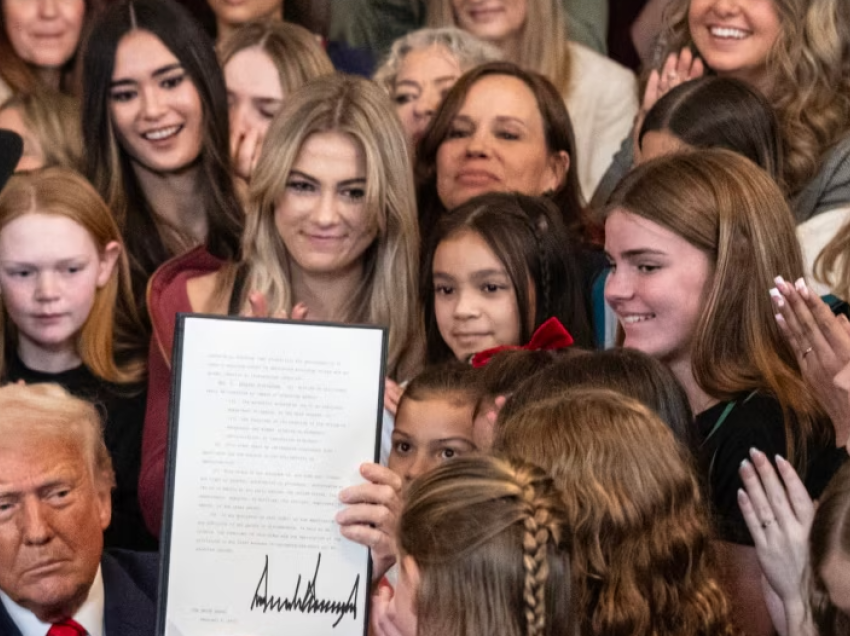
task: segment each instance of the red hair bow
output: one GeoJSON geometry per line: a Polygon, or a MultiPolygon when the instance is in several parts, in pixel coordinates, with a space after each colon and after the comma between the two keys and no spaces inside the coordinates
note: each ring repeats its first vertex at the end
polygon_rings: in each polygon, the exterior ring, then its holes
{"type": "Polygon", "coordinates": [[[574,339],[557,318],[552,317],[540,325],[534,333],[529,343],[523,346],[504,345],[485,350],[474,354],[471,359],[471,363],[474,368],[479,368],[485,366],[493,356],[503,351],[518,350],[536,351],[545,350],[556,350],[568,347],[574,344],[574,339]]]}

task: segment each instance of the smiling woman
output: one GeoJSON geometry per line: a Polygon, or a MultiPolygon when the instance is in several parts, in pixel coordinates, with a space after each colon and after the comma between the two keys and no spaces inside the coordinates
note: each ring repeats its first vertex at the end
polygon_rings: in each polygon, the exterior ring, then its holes
{"type": "MultiPolygon", "coordinates": [[[[389,328],[387,372],[391,379],[409,379],[421,362],[416,295],[418,248],[411,166],[403,131],[388,99],[374,83],[361,78],[331,75],[311,81],[291,95],[271,125],[250,186],[250,201],[242,261],[222,262],[197,249],[168,263],[155,274],[150,285],[150,307],[154,330],[140,496],[150,530],[157,532],[160,526],[166,449],[171,356],[175,316],[178,311],[269,316],[384,325],[389,328]]],[[[384,442],[388,451],[390,427],[386,427],[384,442]]]]}
{"type": "Polygon", "coordinates": [[[164,0],[130,0],[112,5],[96,23],[84,57],[83,135],[86,149],[86,174],[114,213],[126,242],[132,268],[134,293],[140,306],[144,306],[147,282],[154,270],[168,258],[204,242],[210,254],[220,259],[237,258],[243,218],[230,171],[227,102],[223,78],[209,40],[196,23],[178,4],[164,0]]]}

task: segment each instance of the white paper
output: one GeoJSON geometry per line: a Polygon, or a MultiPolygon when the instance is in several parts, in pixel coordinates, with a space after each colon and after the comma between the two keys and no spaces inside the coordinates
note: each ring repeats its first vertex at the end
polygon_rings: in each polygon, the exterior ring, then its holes
{"type": "Polygon", "coordinates": [[[187,317],[184,323],[178,423],[166,610],[166,636],[198,636],[363,635],[370,585],[367,568],[368,550],[343,538],[333,517],[340,508],[338,493],[344,487],[361,482],[359,464],[374,460],[378,428],[383,333],[380,329],[187,317]]]}

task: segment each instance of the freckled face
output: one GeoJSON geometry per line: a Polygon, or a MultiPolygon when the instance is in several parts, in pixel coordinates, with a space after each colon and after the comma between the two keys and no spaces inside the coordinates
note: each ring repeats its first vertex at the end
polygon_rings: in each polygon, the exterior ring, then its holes
{"type": "Polygon", "coordinates": [[[98,289],[107,283],[114,269],[115,256],[100,254],[91,236],[84,227],[66,216],[36,213],[23,214],[0,229],[0,290],[5,308],[18,331],[19,349],[25,362],[31,363],[57,352],[76,352],[76,340],[90,313],[98,289]]]}
{"type": "Polygon", "coordinates": [[[759,87],[763,82],[769,53],[781,31],[781,24],[773,0],[691,0],[688,17],[690,32],[696,47],[708,66],[718,74],[738,78],[759,87]]]}
{"type": "Polygon", "coordinates": [[[432,273],[433,277],[435,317],[442,338],[458,359],[464,362],[474,353],[502,345],[520,345],[521,327],[519,309],[514,286],[503,264],[478,233],[467,231],[443,240],[435,252],[432,273]]]}
{"type": "Polygon", "coordinates": [[[667,228],[624,210],[616,210],[607,218],[605,226],[605,248],[612,267],[605,284],[605,298],[617,315],[625,336],[624,346],[640,350],[667,363],[690,360],[691,342],[704,306],[704,298],[713,273],[713,264],[706,254],[667,228]]]}
{"type": "Polygon", "coordinates": [[[431,399],[417,400],[403,397],[398,411],[392,436],[392,447],[387,466],[408,483],[435,468],[445,461],[474,452],[475,446],[472,440],[472,399],[459,393],[456,397],[448,394],[445,399],[435,396],[431,399]]]}

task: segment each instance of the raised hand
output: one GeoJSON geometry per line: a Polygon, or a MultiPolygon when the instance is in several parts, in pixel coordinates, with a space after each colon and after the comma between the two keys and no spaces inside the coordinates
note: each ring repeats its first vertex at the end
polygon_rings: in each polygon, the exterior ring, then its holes
{"type": "Polygon", "coordinates": [[[360,473],[368,481],[345,489],[340,492],[339,499],[348,506],[336,514],[336,520],[340,527],[341,534],[350,540],[370,548],[373,562],[372,581],[379,581],[396,560],[396,546],[395,535],[397,519],[401,511],[402,479],[391,470],[378,464],[366,463],[361,466],[360,473]]]}
{"type": "Polygon", "coordinates": [[[755,544],[756,552],[765,581],[765,598],[776,628],[782,636],[799,636],[814,634],[804,580],[809,561],[808,538],[814,516],[814,506],[801,480],[789,462],[777,455],[776,461],[779,476],[766,456],[755,448],[750,450],[751,461],[743,461],[739,473],[746,489],[738,492],[738,503],[755,544]]]}

